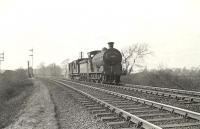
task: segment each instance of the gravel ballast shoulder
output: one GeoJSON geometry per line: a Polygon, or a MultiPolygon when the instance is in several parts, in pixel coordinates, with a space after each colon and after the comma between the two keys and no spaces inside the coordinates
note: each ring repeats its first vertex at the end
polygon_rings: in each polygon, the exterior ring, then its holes
{"type": "Polygon", "coordinates": [[[45,82],[49,89],[53,100],[56,108],[56,114],[60,129],[110,129],[112,128],[97,119],[93,119],[95,118],[81,105],[77,102],[75,97],[69,93],[71,92],[67,90],[68,89],[62,86],[59,86],[56,84],[45,82]]]}
{"type": "Polygon", "coordinates": [[[34,86],[35,88],[32,94],[27,102],[26,107],[21,111],[17,120],[12,124],[5,128],[6,129],[57,129],[57,120],[56,122],[55,116],[54,105],[52,101],[48,90],[45,85],[43,85],[40,81],[36,80],[34,80],[34,86]]]}

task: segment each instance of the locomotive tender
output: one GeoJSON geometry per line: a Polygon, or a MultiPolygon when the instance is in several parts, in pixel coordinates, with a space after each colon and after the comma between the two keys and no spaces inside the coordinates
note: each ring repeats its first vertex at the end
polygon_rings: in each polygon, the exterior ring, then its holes
{"type": "Polygon", "coordinates": [[[120,80],[120,77],[122,73],[122,67],[121,63],[122,59],[122,56],[119,50],[113,48],[114,42],[109,42],[108,44],[109,48],[104,48],[101,50],[97,50],[89,52],[88,53],[88,58],[83,58],[75,60],[70,63],[69,64],[69,77],[72,79],[80,80],[85,81],[89,81],[105,83],[110,83],[119,84],[120,80]]]}

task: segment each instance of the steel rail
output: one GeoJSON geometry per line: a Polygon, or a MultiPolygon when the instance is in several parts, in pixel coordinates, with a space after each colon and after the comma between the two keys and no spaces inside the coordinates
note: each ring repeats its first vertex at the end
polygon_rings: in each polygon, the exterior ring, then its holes
{"type": "Polygon", "coordinates": [[[149,89],[154,90],[166,91],[170,92],[179,93],[183,94],[192,95],[200,96],[200,92],[193,91],[183,90],[176,89],[166,88],[157,87],[151,86],[138,85],[130,84],[125,84],[125,86],[127,86],[141,88],[149,89]]]}
{"type": "MultiPolygon", "coordinates": [[[[96,98],[93,96],[82,91],[72,87],[72,86],[69,85],[62,82],[56,81],[58,80],[52,80],[55,82],[66,86],[86,96],[92,99],[93,100],[94,100],[100,104],[103,105],[108,108],[112,111],[113,111],[118,114],[119,114],[128,120],[133,122],[137,124],[138,125],[142,125],[140,126],[146,129],[162,129],[162,128],[151,123],[138,117],[123,110],[112,105],[97,98],[96,98]]],[[[91,86],[90,88],[92,88],[91,86]]]]}
{"type": "MultiPolygon", "coordinates": [[[[185,95],[181,95],[179,91],[179,94],[178,92],[174,93],[176,92],[171,93],[169,93],[173,91],[161,90],[155,90],[155,87],[148,86],[144,86],[149,88],[146,88],[142,87],[144,88],[142,88],[138,86],[135,87],[135,84],[134,87],[126,86],[127,87],[121,86],[119,86],[107,84],[103,84],[103,86],[107,86],[111,87],[120,88],[126,90],[130,90],[137,91],[150,94],[161,96],[171,97],[172,98],[185,100],[187,101],[200,102],[200,97],[194,97],[185,95]],[[163,91],[168,91],[166,92],[163,91]]],[[[165,89],[170,89],[168,88],[162,88],[165,89]]],[[[94,84],[96,84],[95,82],[94,84]]],[[[158,88],[157,86],[156,88],[158,88]]],[[[182,94],[184,94],[183,92],[182,94]]]]}
{"type": "Polygon", "coordinates": [[[94,87],[86,85],[87,84],[83,84],[75,82],[69,81],[70,82],[84,86],[89,87],[93,89],[94,89],[105,92],[111,94],[122,97],[126,99],[132,100],[138,102],[149,105],[149,106],[153,106],[160,109],[164,109],[173,113],[176,113],[180,115],[185,117],[189,117],[197,120],[200,120],[200,113],[195,112],[184,109],[183,109],[176,107],[160,103],[148,100],[135,97],[119,93],[107,90],[94,87]]]}
{"type": "Polygon", "coordinates": [[[141,92],[155,95],[164,96],[174,98],[185,100],[196,102],[200,102],[200,98],[188,96],[178,94],[163,92],[155,90],[151,90],[150,88],[150,90],[138,88],[128,87],[121,86],[109,85],[106,84],[106,86],[112,87],[119,88],[126,90],[140,91],[141,92]]]}
{"type": "MultiPolygon", "coordinates": [[[[151,86],[138,85],[132,84],[124,84],[125,86],[133,88],[134,87],[141,89],[148,89],[158,91],[164,91],[176,93],[181,94],[191,95],[195,96],[199,96],[200,97],[200,92],[192,91],[184,90],[176,89],[166,88],[151,86]]],[[[200,102],[200,98],[193,97],[190,98],[196,101],[196,102],[200,102]]],[[[65,80],[67,79],[65,78],[61,78],[65,80]]]]}

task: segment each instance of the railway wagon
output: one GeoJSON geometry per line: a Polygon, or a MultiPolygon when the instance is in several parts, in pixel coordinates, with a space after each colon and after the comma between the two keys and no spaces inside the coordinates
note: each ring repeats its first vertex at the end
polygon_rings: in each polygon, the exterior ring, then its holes
{"type": "Polygon", "coordinates": [[[88,53],[88,58],[84,58],[73,61],[70,63],[69,64],[69,77],[72,79],[76,79],[85,81],[89,81],[105,83],[113,83],[118,84],[120,81],[120,77],[122,73],[122,64],[121,66],[122,57],[121,53],[116,49],[112,46],[114,46],[114,42],[109,42],[108,44],[109,48],[104,48],[101,50],[97,50],[89,52],[88,53]]]}

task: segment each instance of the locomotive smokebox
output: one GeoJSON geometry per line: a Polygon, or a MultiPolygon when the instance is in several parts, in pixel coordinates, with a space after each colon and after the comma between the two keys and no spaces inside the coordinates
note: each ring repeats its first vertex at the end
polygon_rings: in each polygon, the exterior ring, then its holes
{"type": "Polygon", "coordinates": [[[113,48],[114,44],[114,42],[108,42],[109,49],[113,48]]]}

